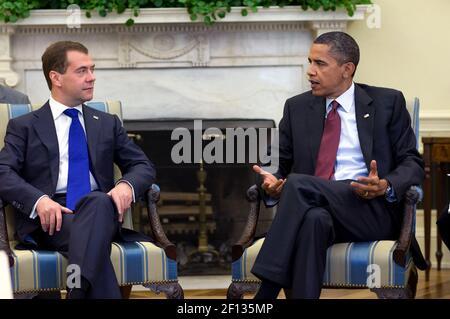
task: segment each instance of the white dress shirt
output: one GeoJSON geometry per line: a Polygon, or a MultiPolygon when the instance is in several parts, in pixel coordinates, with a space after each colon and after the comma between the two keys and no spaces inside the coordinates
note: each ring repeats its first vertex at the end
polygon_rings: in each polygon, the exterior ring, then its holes
{"type": "MultiPolygon", "coordinates": [[[[63,113],[65,110],[70,108],[58,102],[51,97],[50,96],[49,102],[55,125],[58,142],[59,152],[59,171],[56,189],[56,193],[66,193],[67,189],[69,152],[68,148],[69,138],[69,133],[72,119],[63,113]]],[[[79,111],[78,117],[86,136],[86,131],[84,122],[82,106],[73,107],[79,111]]],[[[98,186],[93,175],[89,172],[91,191],[98,189],[98,186]]]]}
{"type": "MultiPolygon", "coordinates": [[[[337,110],[341,120],[341,131],[335,166],[334,179],[337,180],[342,180],[349,179],[356,180],[356,176],[368,176],[368,172],[362,152],[359,140],[356,120],[354,91],[356,86],[352,83],[351,87],[341,95],[335,99],[340,105],[337,110]]],[[[326,114],[330,113],[332,99],[326,98],[326,114]]]]}

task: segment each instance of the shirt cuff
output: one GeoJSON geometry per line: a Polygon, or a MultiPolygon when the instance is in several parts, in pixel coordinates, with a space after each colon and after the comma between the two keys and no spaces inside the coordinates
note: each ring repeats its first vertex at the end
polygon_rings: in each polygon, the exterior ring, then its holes
{"type": "Polygon", "coordinates": [[[126,180],[120,180],[116,183],[116,187],[119,183],[123,183],[122,182],[127,184],[131,187],[132,191],[132,199],[133,203],[137,202],[135,200],[135,195],[134,188],[132,184],[126,180]]]}
{"type": "Polygon", "coordinates": [[[385,197],[388,202],[392,203],[397,201],[397,199],[394,188],[390,185],[389,185],[387,190],[385,194],[385,197]]]}
{"type": "Polygon", "coordinates": [[[279,199],[271,197],[264,191],[263,192],[263,199],[265,206],[269,208],[273,207],[277,205],[279,201],[279,199]]]}
{"type": "Polygon", "coordinates": [[[37,215],[36,208],[38,203],[41,199],[45,197],[50,197],[47,195],[42,195],[42,196],[38,198],[38,199],[34,205],[29,216],[31,219],[35,219],[36,218],[38,214],[37,215]]]}

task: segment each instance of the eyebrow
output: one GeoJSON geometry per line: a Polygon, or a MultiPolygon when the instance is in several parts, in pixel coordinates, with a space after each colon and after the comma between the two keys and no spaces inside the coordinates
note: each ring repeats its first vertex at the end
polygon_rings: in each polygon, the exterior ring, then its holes
{"type": "Polygon", "coordinates": [[[83,69],[89,69],[87,68],[92,69],[96,68],[95,67],[95,64],[94,64],[90,66],[81,66],[74,70],[77,71],[83,69]]]}
{"type": "Polygon", "coordinates": [[[311,63],[312,61],[316,63],[320,63],[327,64],[329,63],[324,60],[320,59],[311,59],[309,56],[308,58],[308,62],[311,63]]]}

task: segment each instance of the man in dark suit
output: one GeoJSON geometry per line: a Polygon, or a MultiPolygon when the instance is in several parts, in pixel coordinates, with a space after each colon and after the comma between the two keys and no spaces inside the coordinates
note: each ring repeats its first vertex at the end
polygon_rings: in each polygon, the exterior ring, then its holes
{"type": "MultiPolygon", "coordinates": [[[[253,169],[261,175],[266,206],[279,201],[276,215],[253,267],[252,272],[263,281],[255,298],[276,298],[281,288],[292,288],[292,297],[297,298],[319,298],[324,274],[327,248],[337,242],[381,240],[398,238],[402,216],[403,197],[409,186],[421,184],[424,176],[423,162],[416,149],[416,139],[410,125],[410,119],[402,93],[396,90],[356,84],[353,79],[359,59],[359,48],[354,39],[343,32],[330,32],[319,36],[312,45],[309,55],[310,66],[307,72],[312,90],[287,100],[279,129],[279,169],[274,175],[257,166],[253,169]]],[[[427,265],[414,238],[413,243],[414,260],[417,266],[423,270],[427,265]]]]}
{"type": "Polygon", "coordinates": [[[20,92],[2,85],[0,85],[0,103],[19,104],[30,104],[30,102],[28,96],[20,92]]]}
{"type": "Polygon", "coordinates": [[[5,139],[5,145],[0,154],[0,197],[10,203],[16,210],[16,224],[17,236],[21,243],[28,246],[60,251],[68,256],[69,264],[80,266],[81,276],[79,287],[69,287],[68,298],[121,298],[120,292],[110,258],[111,243],[113,239],[121,236],[124,231],[121,227],[124,213],[135,199],[139,199],[155,180],[155,172],[152,164],[145,155],[128,137],[117,116],[97,111],[82,104],[92,99],[95,79],[94,64],[85,47],[78,42],[62,41],[48,47],[42,57],[44,75],[51,92],[50,100],[38,110],[9,121],[5,139]],[[114,181],[113,163],[118,164],[123,176],[119,181],[114,181]]]}

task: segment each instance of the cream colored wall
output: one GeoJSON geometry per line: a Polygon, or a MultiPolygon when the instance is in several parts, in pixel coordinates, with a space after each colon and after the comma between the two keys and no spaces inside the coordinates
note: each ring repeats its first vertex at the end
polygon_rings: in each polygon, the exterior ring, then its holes
{"type": "Polygon", "coordinates": [[[358,41],[361,51],[361,60],[355,81],[380,86],[393,87],[402,91],[408,100],[417,95],[421,100],[422,135],[450,135],[450,0],[371,0],[380,6],[381,20],[381,27],[369,29],[366,21],[351,22],[347,30],[358,41]]]}

